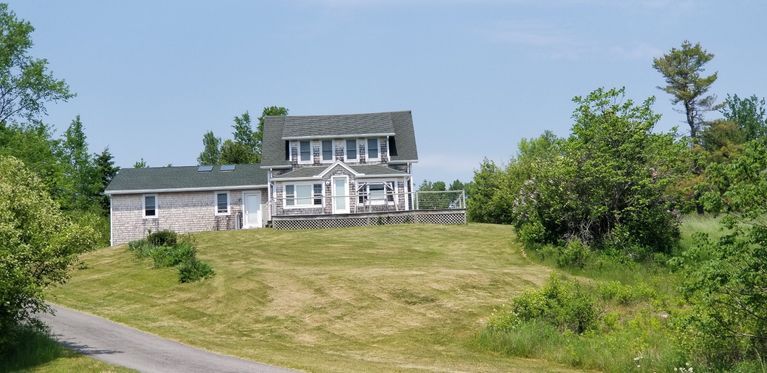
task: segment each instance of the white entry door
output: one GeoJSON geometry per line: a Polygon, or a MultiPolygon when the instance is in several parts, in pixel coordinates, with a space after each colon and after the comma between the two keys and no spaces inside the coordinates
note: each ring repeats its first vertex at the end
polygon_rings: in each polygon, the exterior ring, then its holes
{"type": "Polygon", "coordinates": [[[349,202],[350,199],[349,194],[349,185],[347,176],[336,176],[332,178],[332,185],[333,207],[333,213],[335,214],[350,213],[349,202]]]}
{"type": "Polygon", "coordinates": [[[243,193],[244,206],[243,221],[243,228],[253,228],[262,227],[262,217],[261,194],[260,192],[254,192],[252,193],[243,193]]]}

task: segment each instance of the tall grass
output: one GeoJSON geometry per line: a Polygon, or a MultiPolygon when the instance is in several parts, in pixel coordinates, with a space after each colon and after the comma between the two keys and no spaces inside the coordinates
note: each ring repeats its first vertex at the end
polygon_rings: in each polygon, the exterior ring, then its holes
{"type": "Polygon", "coordinates": [[[54,340],[44,331],[29,327],[21,327],[15,335],[14,342],[9,349],[0,354],[0,372],[25,372],[29,371],[40,372],[134,372],[129,369],[110,365],[88,357],[76,352],[69,350],[54,340]]]}
{"type": "Polygon", "coordinates": [[[23,328],[17,332],[15,340],[7,351],[0,355],[0,372],[7,372],[31,368],[63,357],[67,357],[76,355],[74,352],[67,350],[60,345],[43,332],[32,328],[23,328]]]}
{"type": "MultiPolygon", "coordinates": [[[[568,332],[562,333],[554,326],[539,319],[523,321],[511,328],[493,328],[493,317],[489,326],[479,333],[477,341],[481,348],[515,356],[548,360],[568,365],[576,368],[609,371],[672,371],[676,368],[701,368],[702,362],[687,354],[680,346],[673,323],[677,312],[684,308],[684,302],[678,292],[679,275],[673,272],[666,263],[670,256],[657,255],[647,260],[636,262],[606,253],[593,253],[581,267],[568,267],[559,269],[591,285],[602,311],[599,326],[582,334],[568,332]]],[[[704,233],[715,238],[721,236],[720,219],[710,216],[685,216],[681,224],[679,250],[686,250],[693,245],[695,233],[704,233]]],[[[551,265],[556,265],[556,256],[544,248],[529,254],[536,260],[551,265]]]]}

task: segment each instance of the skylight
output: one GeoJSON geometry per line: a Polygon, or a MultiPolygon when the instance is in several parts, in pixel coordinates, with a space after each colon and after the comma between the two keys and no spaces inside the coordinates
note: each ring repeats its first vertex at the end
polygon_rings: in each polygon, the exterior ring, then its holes
{"type": "Polygon", "coordinates": [[[210,172],[213,170],[213,166],[207,165],[201,165],[203,166],[198,166],[197,172],[210,172]]]}
{"type": "Polygon", "coordinates": [[[235,169],[235,165],[221,165],[220,170],[221,171],[225,172],[230,171],[234,171],[235,169]]]}

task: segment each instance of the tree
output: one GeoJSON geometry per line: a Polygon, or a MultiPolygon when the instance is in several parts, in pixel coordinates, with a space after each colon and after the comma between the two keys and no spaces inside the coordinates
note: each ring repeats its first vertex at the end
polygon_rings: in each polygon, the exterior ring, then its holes
{"type": "Polygon", "coordinates": [[[741,99],[738,95],[728,95],[721,107],[720,110],[724,118],[735,123],[743,132],[745,137],[744,141],[749,141],[767,136],[767,112],[765,108],[765,100],[753,95],[745,99],[741,99]]]}
{"type": "Polygon", "coordinates": [[[502,175],[502,171],[492,160],[484,159],[478,170],[475,170],[471,186],[468,190],[467,211],[469,219],[474,222],[497,223],[501,223],[496,217],[506,210],[495,208],[492,202],[494,198],[500,189],[502,175]]]}
{"type": "Polygon", "coordinates": [[[109,198],[103,194],[106,188],[119,171],[120,168],[114,164],[114,158],[107,147],[99,154],[95,158],[96,169],[99,181],[99,188],[98,193],[100,197],[100,202],[101,206],[104,211],[109,211],[109,198]]]}
{"type": "Polygon", "coordinates": [[[671,95],[673,104],[682,103],[687,123],[690,129],[690,135],[693,145],[699,143],[699,134],[703,119],[703,114],[707,111],[713,110],[715,95],[706,95],[711,85],[717,80],[717,72],[707,76],[702,75],[705,71],[704,65],[712,60],[714,56],[701,47],[700,42],[693,45],[688,41],[684,41],[679,49],[673,47],[670,52],[653,60],[653,67],[662,74],[666,82],[666,86],[658,88],[671,95]]]}
{"type": "Polygon", "coordinates": [[[246,145],[232,140],[225,140],[221,147],[221,151],[220,164],[247,164],[253,162],[253,153],[246,145]]]}
{"type": "Polygon", "coordinates": [[[519,232],[520,238],[527,243],[554,244],[575,239],[598,248],[613,249],[635,259],[653,251],[670,252],[675,246],[678,235],[678,220],[673,211],[673,202],[665,193],[677,176],[675,163],[684,144],[674,143],[674,134],[656,134],[652,130],[659,117],[651,108],[654,99],[650,98],[639,104],[625,97],[625,89],[599,89],[584,97],[575,97],[576,108],[570,137],[560,144],[559,154],[536,163],[529,170],[531,176],[522,182],[512,204],[512,220],[519,232]]]}
{"type": "Polygon", "coordinates": [[[24,162],[26,166],[38,175],[45,185],[47,191],[56,201],[63,202],[71,193],[71,183],[67,181],[65,174],[68,165],[63,161],[64,157],[61,153],[60,141],[52,139],[50,128],[38,122],[23,126],[18,125],[0,126],[0,155],[12,156],[24,162]]]}
{"type": "Polygon", "coordinates": [[[66,101],[74,96],[65,81],[56,79],[48,70],[48,60],[32,58],[28,53],[33,44],[30,35],[35,30],[29,22],[17,18],[14,12],[9,9],[7,4],[0,4],[0,127],[4,127],[11,123],[22,121],[33,122],[46,114],[46,104],[51,102],[66,101]]]}
{"type": "Polygon", "coordinates": [[[262,135],[260,136],[253,130],[249,113],[247,111],[240,116],[234,117],[233,133],[234,141],[240,144],[250,152],[250,156],[247,158],[249,163],[256,163],[260,162],[261,156],[261,143],[262,135]]]}
{"type": "Polygon", "coordinates": [[[450,185],[448,190],[455,191],[461,190],[465,190],[465,184],[459,180],[457,179],[456,178],[450,185]]]}
{"type": "Polygon", "coordinates": [[[148,166],[146,162],[142,157],[140,160],[134,163],[133,168],[147,168],[148,166]]]}
{"type": "Polygon", "coordinates": [[[681,321],[688,338],[682,339],[693,343],[689,348],[703,356],[719,370],[726,370],[739,361],[750,359],[764,360],[767,355],[767,218],[767,180],[764,176],[764,171],[767,167],[767,145],[762,141],[750,141],[745,144],[742,153],[729,163],[717,165],[717,172],[714,178],[727,187],[706,196],[706,202],[723,204],[722,209],[737,212],[722,218],[723,235],[717,240],[698,234],[695,245],[674,262],[682,268],[683,294],[691,306],[690,314],[681,321]]]}
{"type": "Polygon", "coordinates": [[[63,216],[58,206],[45,190],[45,186],[38,177],[26,168],[22,162],[12,157],[0,156],[0,306],[0,351],[13,342],[14,334],[20,326],[33,322],[35,313],[49,310],[44,300],[45,291],[50,285],[64,283],[67,277],[67,271],[76,260],[77,255],[91,249],[95,241],[95,232],[91,228],[75,224],[63,216]]]}
{"type": "Polygon", "coordinates": [[[421,184],[418,189],[418,191],[444,191],[446,190],[446,186],[445,182],[441,181],[437,181],[433,182],[426,180],[424,180],[421,184]]]}
{"type": "Polygon", "coordinates": [[[212,131],[209,131],[204,134],[203,139],[203,144],[204,148],[198,157],[198,164],[203,165],[215,165],[220,164],[221,152],[221,139],[215,136],[212,131]]]}
{"type": "Polygon", "coordinates": [[[68,165],[68,170],[67,174],[70,181],[73,184],[71,197],[67,207],[70,209],[87,209],[99,200],[99,193],[100,183],[94,161],[88,150],[87,139],[83,129],[83,125],[79,115],[77,115],[65,132],[62,146],[65,158],[68,165]]]}

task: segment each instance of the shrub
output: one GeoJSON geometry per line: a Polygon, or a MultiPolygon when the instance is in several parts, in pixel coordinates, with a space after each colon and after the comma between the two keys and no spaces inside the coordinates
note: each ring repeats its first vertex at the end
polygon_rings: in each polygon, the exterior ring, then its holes
{"type": "Polygon", "coordinates": [[[190,243],[183,242],[173,246],[158,246],[150,254],[154,262],[154,267],[159,268],[170,267],[178,265],[188,260],[195,258],[196,250],[190,243]]]}
{"type": "Polygon", "coordinates": [[[560,249],[557,258],[557,265],[561,267],[572,267],[583,268],[586,264],[591,252],[590,248],[584,242],[579,239],[570,239],[564,247],[560,249]]]}
{"type": "Polygon", "coordinates": [[[185,283],[192,282],[212,277],[215,273],[210,265],[204,262],[199,260],[195,257],[191,257],[179,265],[178,269],[180,282],[185,283]]]}
{"type": "Polygon", "coordinates": [[[504,314],[500,314],[493,319],[492,324],[499,328],[507,328],[514,325],[519,321],[539,321],[555,326],[561,331],[569,331],[577,333],[582,333],[594,327],[599,317],[599,311],[591,294],[578,283],[562,279],[554,275],[542,289],[526,292],[512,301],[511,309],[504,314]]]}
{"type": "Polygon", "coordinates": [[[147,241],[151,244],[157,246],[171,246],[176,245],[177,241],[177,234],[173,231],[167,230],[157,231],[159,232],[150,233],[147,237],[147,241]]]}
{"type": "Polygon", "coordinates": [[[145,239],[141,239],[139,240],[135,240],[128,243],[128,249],[134,253],[138,258],[142,258],[149,257],[155,248],[155,246],[151,244],[145,239]]]}

